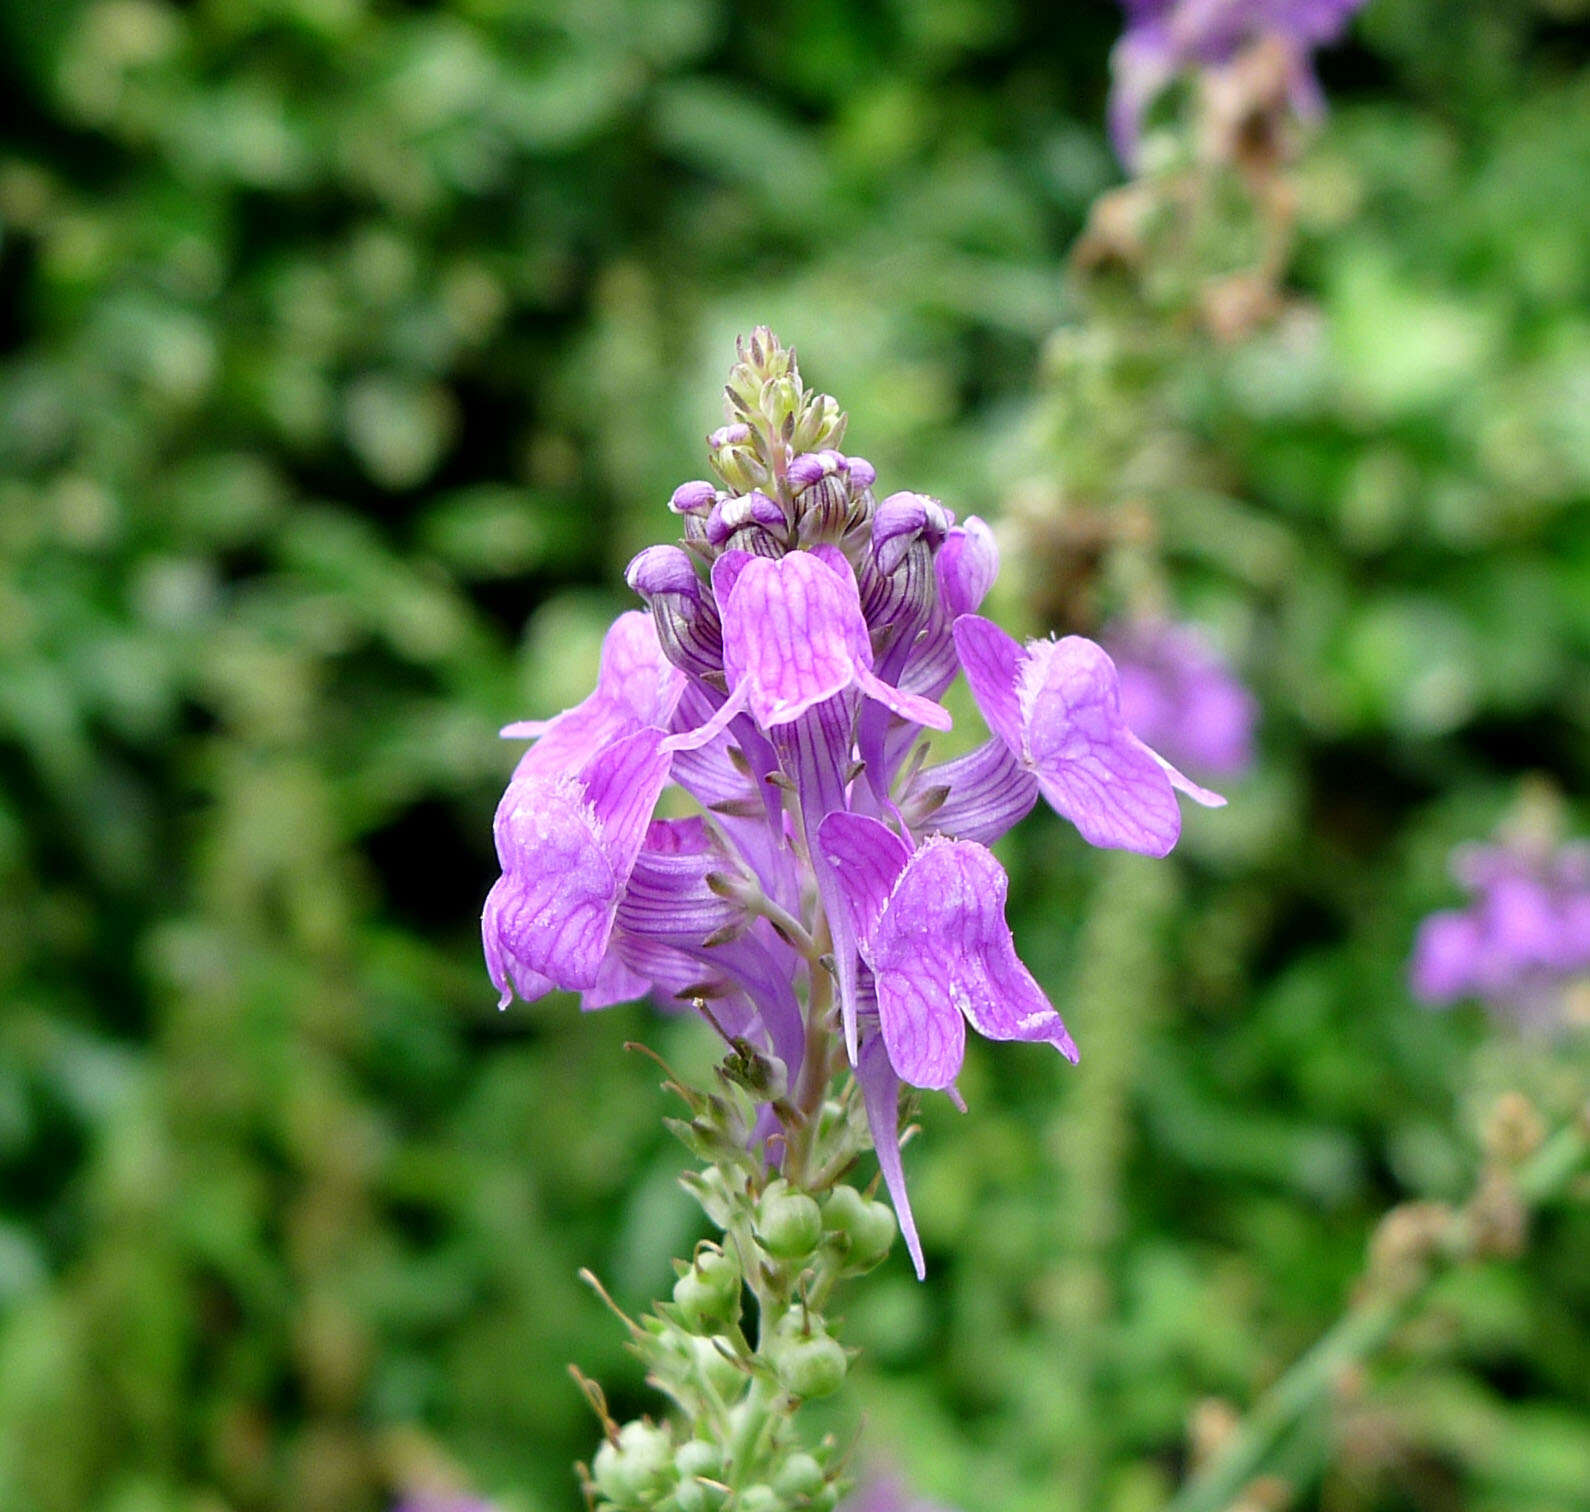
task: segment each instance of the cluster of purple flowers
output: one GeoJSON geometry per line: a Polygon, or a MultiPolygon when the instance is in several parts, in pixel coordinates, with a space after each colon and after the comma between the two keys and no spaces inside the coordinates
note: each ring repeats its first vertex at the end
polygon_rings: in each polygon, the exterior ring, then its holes
{"type": "Polygon", "coordinates": [[[687,482],[671,498],[684,543],[641,551],[626,576],[650,612],[621,613],[606,637],[597,688],[583,703],[544,723],[509,725],[504,735],[533,738],[496,811],[495,837],[502,870],[483,911],[485,958],[504,1005],[561,987],[593,1009],[646,994],[706,1004],[723,1032],[754,1040],[783,1061],[789,1080],[828,1078],[827,1035],[841,1036],[860,1083],[880,1163],[919,1274],[924,1265],[905,1195],[897,1132],[900,1084],[954,1091],[968,1025],[990,1039],[1046,1042],[1076,1058],[1061,1018],[1017,955],[1005,917],[1006,873],[987,847],[1043,798],[1094,844],[1164,856],[1180,836],[1177,788],[1204,804],[1222,803],[1147,747],[1123,717],[1117,668],[1099,645],[1076,636],[1021,645],[977,612],[997,573],[996,543],[985,524],[914,492],[875,497],[873,467],[838,450],[845,420],[832,399],[802,389],[792,354],[758,330],[730,378],[730,424],[709,439],[720,484],[687,482]],[[962,671],[993,736],[967,756],[928,766],[922,735],[951,725],[940,698],[962,671]],[[691,817],[653,817],[670,783],[695,800],[691,817]]]}
{"type": "Polygon", "coordinates": [[[1446,1006],[1464,998],[1475,997],[1530,1024],[1548,1028],[1561,1022],[1565,988],[1577,977],[1590,976],[1590,844],[1558,846],[1515,841],[1493,845],[1461,847],[1453,856],[1452,875],[1470,894],[1469,907],[1435,913],[1424,920],[1417,934],[1410,970],[1413,994],[1430,1006],[1446,1006]]]}
{"type": "Polygon", "coordinates": [[[1157,96],[1178,76],[1190,70],[1223,68],[1247,46],[1270,39],[1284,48],[1291,106],[1302,118],[1315,118],[1323,111],[1323,98],[1310,61],[1313,50],[1335,40],[1365,0],[1123,0],[1128,25],[1112,56],[1113,83],[1109,111],[1111,137],[1124,164],[1136,164],[1144,118],[1157,96]]]}

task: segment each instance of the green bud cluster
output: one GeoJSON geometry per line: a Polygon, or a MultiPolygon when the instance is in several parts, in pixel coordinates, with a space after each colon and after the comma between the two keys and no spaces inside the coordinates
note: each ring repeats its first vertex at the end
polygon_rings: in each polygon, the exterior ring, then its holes
{"type": "Polygon", "coordinates": [[[770,329],[760,327],[737,343],[737,359],[725,389],[725,411],[728,424],[712,438],[712,465],[727,487],[741,494],[757,489],[775,492],[790,458],[804,452],[841,446],[847,419],[834,397],[804,388],[793,349],[783,347],[770,329]]]}
{"type": "Polygon", "coordinates": [[[801,1404],[841,1390],[851,1359],[827,1318],[835,1284],[879,1265],[891,1247],[896,1227],[892,1209],[840,1179],[866,1144],[864,1116],[854,1095],[828,1100],[802,1118],[785,1104],[783,1067],[749,1046],[735,1046],[718,1070],[718,1088],[710,1093],[673,1086],[687,1100],[690,1116],[671,1125],[703,1163],[682,1178],[721,1236],[698,1245],[690,1260],[676,1262],[672,1296],[639,1321],[625,1320],[651,1382],[676,1408],[664,1425],[643,1418],[621,1426],[607,1418],[599,1392],[591,1391],[606,1433],[585,1477],[596,1512],[830,1512],[845,1490],[841,1452],[830,1438],[814,1445],[802,1440],[798,1421],[801,1404]],[[769,1170],[768,1149],[752,1144],[747,1133],[769,1093],[796,1138],[782,1148],[783,1174],[769,1170]]]}

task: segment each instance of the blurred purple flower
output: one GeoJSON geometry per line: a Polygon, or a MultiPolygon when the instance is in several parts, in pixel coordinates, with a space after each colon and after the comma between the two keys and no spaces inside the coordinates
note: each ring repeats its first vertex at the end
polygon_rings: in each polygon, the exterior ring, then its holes
{"type": "Polygon", "coordinates": [[[842,1503],[839,1512],[951,1512],[940,1504],[929,1502],[911,1493],[902,1479],[892,1475],[880,1475],[866,1480],[842,1503]]]}
{"type": "Polygon", "coordinates": [[[1122,711],[1128,725],[1146,743],[1177,764],[1207,777],[1240,776],[1251,765],[1254,728],[1258,714],[1257,702],[1195,625],[1158,620],[1144,620],[1111,627],[1101,639],[1117,667],[1122,711]]]}
{"type": "Polygon", "coordinates": [[[1249,44],[1271,38],[1286,49],[1292,107],[1304,118],[1316,118],[1325,104],[1310,62],[1313,50],[1337,39],[1363,0],[1123,0],[1128,24],[1111,57],[1113,80],[1109,110],[1111,138],[1123,163],[1135,167],[1143,121],[1155,98],[1184,70],[1221,68],[1249,44]]]}
{"type": "Polygon", "coordinates": [[[1414,995],[1429,1006],[1442,1007],[1471,996],[1529,1023],[1549,1027],[1559,1016],[1565,986],[1590,970],[1590,846],[1582,843],[1554,848],[1513,842],[1460,848],[1453,854],[1452,875],[1471,895],[1467,908],[1437,912],[1419,926],[1410,963],[1410,984],[1414,995]]]}

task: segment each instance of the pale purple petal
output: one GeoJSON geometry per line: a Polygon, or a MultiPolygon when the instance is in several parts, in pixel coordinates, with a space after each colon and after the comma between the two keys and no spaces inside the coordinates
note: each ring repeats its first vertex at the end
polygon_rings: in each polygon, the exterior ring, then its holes
{"type": "Polygon", "coordinates": [[[1027,757],[1045,798],[1094,845],[1162,857],[1173,848],[1180,834],[1181,818],[1169,775],[1160,760],[1130,732],[1121,716],[1115,670],[1107,654],[1093,642],[1072,635],[1055,642],[1032,642],[1021,676],[1019,694],[1025,728],[1027,757]]]}
{"type": "Polygon", "coordinates": [[[903,840],[879,820],[852,813],[830,813],[819,826],[819,842],[830,865],[834,868],[858,940],[865,951],[872,939],[894,885],[910,859],[911,852],[903,840]]]}
{"type": "Polygon", "coordinates": [[[954,642],[971,691],[991,731],[1019,756],[1025,753],[1022,710],[1016,690],[1027,654],[1017,642],[991,621],[970,614],[959,617],[954,624],[954,642]]]}
{"type": "Polygon", "coordinates": [[[604,637],[597,688],[580,704],[546,721],[525,721],[504,727],[504,738],[535,738],[537,742],[521,759],[514,776],[568,771],[582,764],[591,752],[638,727],[666,727],[685,685],[684,675],[666,658],[650,614],[635,609],[619,615],[604,637]]]}
{"type": "Polygon", "coordinates": [[[723,623],[725,673],[732,688],[747,687],[752,715],[765,727],[786,723],[850,686],[855,674],[853,621],[861,621],[852,583],[848,597],[841,577],[810,552],[796,552],[777,560],[755,557],[739,565],[727,594],[720,585],[725,557],[714,567],[713,578],[723,623]]]}
{"type": "Polygon", "coordinates": [[[611,944],[598,969],[596,980],[591,987],[582,992],[580,1003],[582,1011],[596,1011],[623,1003],[638,1001],[648,995],[653,988],[650,980],[629,968],[618,951],[611,944]]]}
{"type": "Polygon", "coordinates": [[[512,964],[510,973],[528,971],[568,989],[593,987],[611,930],[623,882],[581,788],[571,779],[544,780],[534,777],[511,783],[499,809],[497,826],[499,849],[507,852],[503,877],[492,889],[483,923],[489,950],[512,964]]]}
{"type": "MultiPolygon", "coordinates": [[[[989,850],[972,842],[930,839],[916,852],[900,877],[872,939],[868,959],[878,981],[880,1016],[888,1039],[890,1014],[906,1006],[915,1015],[909,1029],[929,1045],[913,1064],[934,1064],[942,1017],[946,1010],[966,1017],[978,1032],[991,1039],[1050,1043],[1074,1061],[1077,1051],[1058,1014],[1018,957],[1004,911],[1009,880],[989,850]],[[893,1011],[886,1004],[898,992],[893,1011]]],[[[890,1044],[891,1057],[903,1078],[918,1085],[946,1085],[949,1080],[922,1083],[895,1056],[890,1044]]],[[[896,1025],[896,1039],[905,1042],[904,1026],[896,1025]]]]}

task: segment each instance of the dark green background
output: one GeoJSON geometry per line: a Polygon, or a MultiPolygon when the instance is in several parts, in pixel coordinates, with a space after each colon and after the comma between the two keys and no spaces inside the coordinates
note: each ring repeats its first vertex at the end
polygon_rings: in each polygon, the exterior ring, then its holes
{"type": "MultiPolygon", "coordinates": [[[[562,998],[498,1015],[478,959],[477,909],[493,872],[488,819],[511,760],[494,729],[582,696],[631,552],[670,533],[668,490],[701,471],[734,334],[766,321],[800,349],[808,381],[838,395],[881,479],[983,514],[1075,465],[1057,408],[1080,340],[1063,264],[1091,200],[1119,177],[1100,130],[1116,7],[960,0],[740,5],[702,0],[101,0],[4,0],[0,36],[0,1506],[20,1512],[362,1512],[439,1456],[509,1508],[567,1508],[595,1427],[563,1369],[576,1359],[632,1411],[645,1401],[612,1323],[573,1278],[588,1263],[638,1308],[694,1233],[650,1066],[618,1048],[636,1034],[695,1066],[711,1052],[698,1028],[632,1008],[585,1020],[562,998]]],[[[1230,351],[1168,336],[1139,393],[1109,394],[1124,456],[1149,448],[1181,598],[1235,647],[1265,706],[1260,769],[1161,866],[1092,852],[1045,814],[1008,845],[1016,939],[1083,1046],[1077,1070],[1020,1047],[972,1049],[965,1119],[935,1105],[909,1162],[931,1270],[923,1288],[894,1260],[849,1306],[871,1441],[967,1512],[1149,1512],[1179,1476],[1187,1413],[1212,1393],[1245,1405],[1343,1306],[1376,1215],[1404,1195],[1462,1196],[1487,1095],[1524,1085],[1549,1108],[1583,1093],[1581,1051],[1519,1044],[1472,1009],[1436,1018],[1409,1004],[1402,965],[1419,914],[1450,902],[1445,850],[1487,831],[1534,773],[1583,806],[1590,761],[1590,46],[1579,0],[1375,0],[1322,71],[1336,111],[1300,175],[1299,290],[1318,313],[1230,351]]],[[[1590,1507],[1590,1228],[1581,1209],[1544,1218],[1523,1261],[1470,1272],[1329,1423],[1337,1467],[1298,1506],[1574,1512],[1590,1507]]],[[[1037,628],[1015,578],[998,610],[1037,628]]]]}

